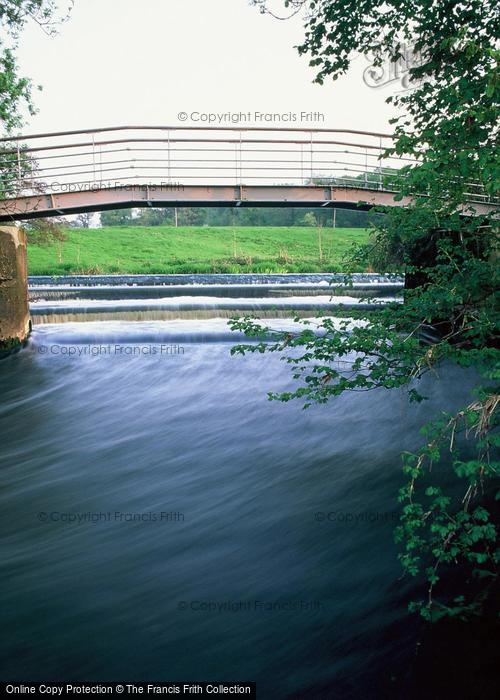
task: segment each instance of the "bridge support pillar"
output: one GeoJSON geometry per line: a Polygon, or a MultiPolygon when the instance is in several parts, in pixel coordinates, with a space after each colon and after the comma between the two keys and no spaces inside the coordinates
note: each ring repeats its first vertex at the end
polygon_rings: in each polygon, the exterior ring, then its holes
{"type": "Polygon", "coordinates": [[[0,351],[14,349],[22,344],[28,337],[31,327],[28,302],[26,234],[22,229],[14,226],[0,226],[0,351]]]}

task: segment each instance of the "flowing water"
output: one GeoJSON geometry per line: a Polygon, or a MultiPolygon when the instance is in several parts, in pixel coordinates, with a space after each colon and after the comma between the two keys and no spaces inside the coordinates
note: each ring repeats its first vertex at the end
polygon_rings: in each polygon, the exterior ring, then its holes
{"type": "MultiPolygon", "coordinates": [[[[3,679],[14,681],[255,681],[261,698],[401,698],[418,639],[418,623],[405,612],[415,583],[402,578],[393,541],[397,492],[402,483],[399,452],[419,445],[419,427],[436,412],[467,400],[469,388],[449,368],[433,381],[433,402],[411,406],[399,390],[345,395],[328,405],[302,410],[300,404],[267,402],[266,391],[292,387],[288,367],[274,355],[229,356],[236,340],[223,318],[174,320],[96,321],[104,306],[110,314],[135,300],[124,281],[94,287],[79,279],[76,298],[69,286],[33,279],[34,330],[26,349],[0,361],[3,560],[4,599],[1,614],[3,679]],[[42,287],[61,287],[59,298],[43,299],[42,287]]],[[[199,298],[215,312],[226,302],[208,291],[191,300],[196,315],[199,298]]],[[[269,298],[242,295],[245,280],[234,281],[243,300],[264,312],[269,298]]],[[[154,314],[155,298],[183,305],[166,288],[164,296],[147,298],[149,312],[154,314]]],[[[189,296],[189,280],[162,281],[158,284],[183,284],[183,297],[189,296]]],[[[296,305],[293,288],[278,304],[296,305]]],[[[293,282],[313,286],[321,280],[301,279],[293,282]]]]}

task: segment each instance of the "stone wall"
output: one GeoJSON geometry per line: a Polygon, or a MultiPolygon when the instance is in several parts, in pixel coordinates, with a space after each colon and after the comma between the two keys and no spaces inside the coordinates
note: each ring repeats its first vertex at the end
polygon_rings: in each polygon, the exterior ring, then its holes
{"type": "Polygon", "coordinates": [[[14,226],[0,226],[0,349],[24,342],[30,332],[30,322],[28,300],[26,243],[26,235],[22,229],[14,226]]]}

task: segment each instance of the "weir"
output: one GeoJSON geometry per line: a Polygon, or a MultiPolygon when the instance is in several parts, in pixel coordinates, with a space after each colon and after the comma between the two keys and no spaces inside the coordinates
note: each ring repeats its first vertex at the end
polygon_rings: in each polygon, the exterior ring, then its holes
{"type": "Polygon", "coordinates": [[[291,282],[286,274],[264,275],[242,274],[222,275],[203,275],[203,283],[193,284],[191,276],[185,275],[163,276],[162,284],[152,284],[148,275],[105,277],[98,278],[106,284],[89,285],[88,280],[80,279],[80,285],[71,285],[67,277],[63,285],[60,278],[46,278],[34,277],[29,279],[30,311],[34,325],[77,322],[114,321],[130,322],[219,319],[250,315],[262,319],[313,318],[318,311],[331,316],[355,315],[356,311],[374,310],[391,301],[401,300],[403,281],[380,276],[358,274],[348,285],[344,275],[328,283],[329,273],[310,273],[305,275],[296,274],[291,282]]]}
{"type": "Polygon", "coordinates": [[[59,285],[29,286],[29,296],[31,302],[76,300],[85,299],[89,300],[164,299],[187,296],[192,297],[243,298],[267,298],[333,296],[347,296],[357,298],[370,298],[382,296],[392,296],[402,289],[402,285],[387,284],[371,285],[355,285],[351,286],[310,284],[298,285],[243,284],[235,285],[211,285],[119,286],[63,286],[59,285]]]}

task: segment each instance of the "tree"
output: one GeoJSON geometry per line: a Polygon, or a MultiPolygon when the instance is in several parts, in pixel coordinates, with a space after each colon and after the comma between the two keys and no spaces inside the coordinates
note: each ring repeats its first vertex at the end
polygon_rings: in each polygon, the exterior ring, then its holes
{"type": "Polygon", "coordinates": [[[312,212],[306,212],[302,218],[301,222],[300,220],[301,225],[306,226],[317,226],[318,223],[315,214],[312,212]]]}
{"type": "MultiPolygon", "coordinates": [[[[465,368],[473,366],[483,375],[469,404],[454,414],[442,416],[427,425],[425,442],[417,453],[402,456],[408,483],[400,490],[401,520],[395,536],[403,547],[399,558],[406,573],[427,578],[427,595],[410,606],[431,622],[443,616],[464,617],[480,612],[498,578],[497,529],[489,506],[499,470],[494,451],[498,446],[497,427],[499,353],[494,340],[500,324],[497,305],[498,187],[497,121],[499,112],[498,57],[499,12],[493,0],[385,2],[374,0],[334,0],[312,1],[286,0],[284,5],[296,12],[305,9],[305,38],[297,51],[309,57],[319,83],[346,73],[354,52],[375,55],[375,66],[399,59],[407,42],[422,56],[421,64],[410,68],[410,90],[393,100],[403,111],[395,120],[394,146],[385,153],[415,159],[398,172],[398,198],[412,197],[411,207],[387,209],[369,244],[354,251],[352,262],[370,264],[380,271],[404,271],[407,278],[403,304],[393,304],[372,314],[357,313],[367,324],[354,328],[347,318],[338,330],[328,318],[320,320],[321,337],[307,326],[301,333],[274,334],[250,318],[234,320],[231,326],[252,336],[270,333],[273,340],[234,347],[233,352],[284,352],[299,386],[293,391],[270,396],[285,402],[293,398],[323,403],[347,390],[363,391],[378,387],[406,387],[411,401],[424,401],[415,380],[445,361],[465,368]],[[460,499],[432,483],[430,469],[435,462],[444,465],[443,454],[451,451],[453,474],[464,487],[460,499]],[[464,591],[451,593],[441,581],[451,572],[462,572],[464,591]],[[459,431],[469,440],[467,451],[456,439],[459,431]],[[349,363],[349,371],[338,370],[339,357],[349,363]],[[491,211],[480,213],[478,203],[488,202],[491,211]]],[[[253,0],[264,12],[268,11],[265,0],[253,0]]]]}
{"type": "MultiPolygon", "coordinates": [[[[34,21],[45,31],[50,34],[54,33],[56,26],[63,18],[59,17],[56,2],[52,0],[5,0],[0,5],[0,27],[3,31],[3,36],[0,36],[0,129],[3,135],[11,136],[15,130],[23,126],[24,122],[22,112],[25,107],[32,116],[36,111],[32,97],[33,85],[30,79],[20,75],[16,57],[16,51],[19,35],[28,21],[34,21]]],[[[0,199],[15,193],[27,185],[33,187],[33,176],[36,172],[36,163],[26,154],[22,145],[17,142],[4,141],[0,153],[0,199]]]]}
{"type": "MultiPolygon", "coordinates": [[[[20,109],[27,107],[29,113],[34,114],[35,110],[32,98],[32,83],[28,78],[19,76],[15,53],[19,34],[29,17],[50,31],[56,9],[53,0],[4,0],[0,5],[0,27],[3,31],[0,41],[0,136],[2,136],[0,150],[0,200],[26,189],[41,189],[41,185],[34,182],[37,165],[19,141],[10,142],[6,137],[11,137],[14,131],[24,124],[20,109]]],[[[62,225],[48,219],[34,221],[25,227],[31,244],[45,245],[65,239],[62,225]]]]}
{"type": "Polygon", "coordinates": [[[203,225],[205,220],[206,215],[206,211],[202,208],[192,207],[188,207],[184,208],[180,208],[178,211],[178,224],[181,226],[186,226],[203,225]]]}
{"type": "Polygon", "coordinates": [[[92,213],[80,213],[74,218],[73,225],[79,228],[84,228],[89,229],[92,219],[92,213]]]}
{"type": "Polygon", "coordinates": [[[117,209],[113,210],[101,211],[100,216],[101,226],[123,226],[132,225],[134,222],[132,211],[131,209],[117,209]]]}
{"type": "Polygon", "coordinates": [[[138,211],[134,221],[134,225],[145,226],[149,226],[172,225],[174,220],[173,211],[171,208],[144,207],[138,211]]]}
{"type": "Polygon", "coordinates": [[[68,226],[68,221],[60,218],[43,218],[35,219],[25,224],[24,226],[30,245],[33,245],[45,247],[64,242],[67,238],[64,228],[68,226]]]}
{"type": "Polygon", "coordinates": [[[15,54],[20,33],[28,21],[34,21],[45,31],[50,34],[55,33],[56,25],[61,21],[55,0],[5,0],[0,5],[0,26],[4,31],[4,37],[0,39],[0,122],[3,133],[10,134],[15,129],[23,126],[22,108],[26,106],[30,114],[35,114],[35,108],[32,98],[33,82],[28,78],[20,76],[15,54]]]}

